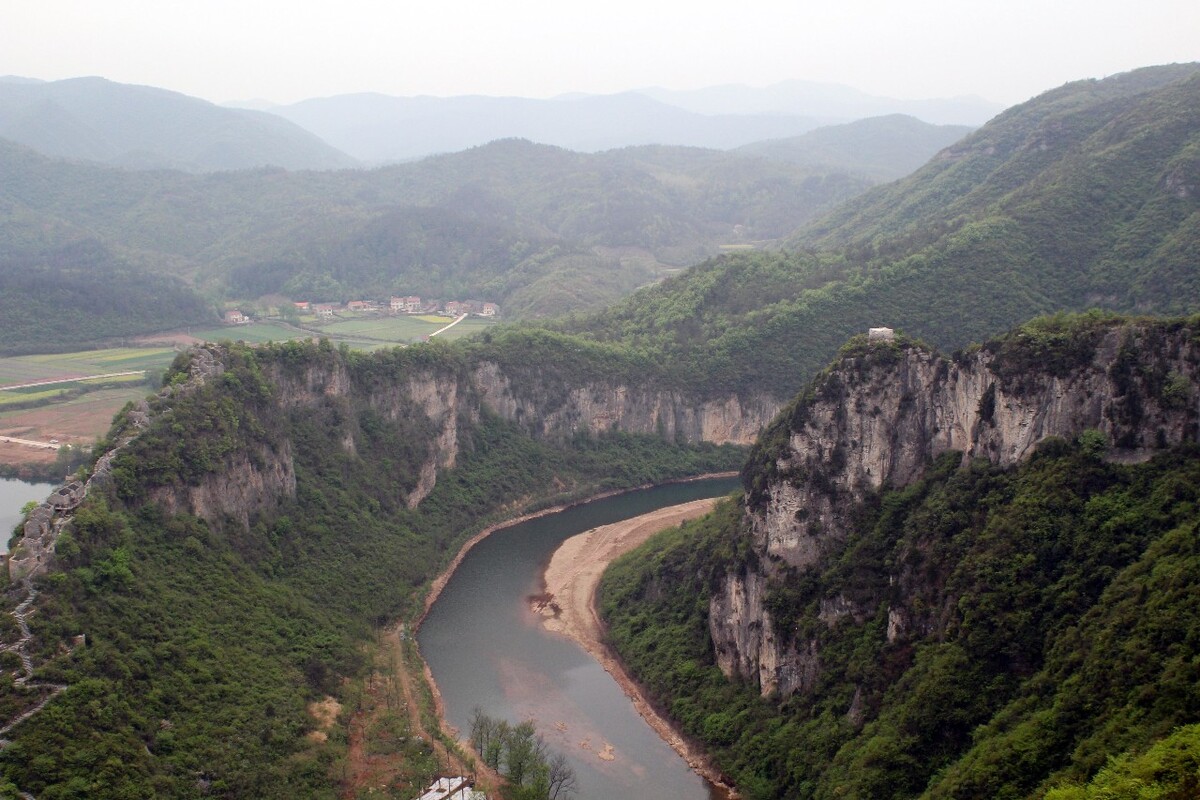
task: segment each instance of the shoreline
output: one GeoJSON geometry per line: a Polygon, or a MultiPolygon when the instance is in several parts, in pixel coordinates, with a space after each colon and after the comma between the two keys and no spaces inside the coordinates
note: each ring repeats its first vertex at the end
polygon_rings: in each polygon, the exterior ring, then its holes
{"type": "Polygon", "coordinates": [[[489,536],[501,530],[532,520],[559,513],[583,505],[621,495],[662,486],[691,483],[705,480],[737,477],[740,473],[736,471],[726,471],[700,475],[602,492],[579,500],[564,503],[522,515],[489,525],[466,541],[445,569],[434,578],[426,595],[421,613],[412,621],[411,628],[414,636],[443,590],[470,550],[489,536]]]}
{"type": "MultiPolygon", "coordinates": [[[[579,500],[564,503],[522,515],[489,525],[463,543],[455,556],[443,571],[434,578],[426,595],[422,610],[409,626],[410,634],[418,656],[424,677],[431,691],[435,714],[442,732],[460,742],[459,733],[446,718],[444,700],[430,668],[420,649],[417,634],[428,613],[470,550],[494,533],[518,525],[527,521],[544,517],[593,502],[633,492],[661,486],[690,483],[712,479],[737,477],[738,471],[725,471],[694,476],[598,493],[579,500]]],[[[716,786],[725,788],[725,784],[711,779],[707,772],[702,772],[685,756],[692,768],[716,786]]],[[[663,736],[657,727],[653,729],[663,736]]]]}
{"type": "Polygon", "coordinates": [[[737,793],[707,757],[673,723],[657,710],[615,652],[608,646],[605,636],[606,627],[598,612],[596,598],[599,582],[608,565],[661,531],[707,514],[721,498],[712,498],[680,504],[586,531],[564,541],[556,550],[543,572],[543,593],[534,599],[534,611],[540,615],[545,628],[578,644],[609,673],[629,699],[638,713],[663,741],[675,750],[691,769],[730,798],[738,798],[737,793]]]}

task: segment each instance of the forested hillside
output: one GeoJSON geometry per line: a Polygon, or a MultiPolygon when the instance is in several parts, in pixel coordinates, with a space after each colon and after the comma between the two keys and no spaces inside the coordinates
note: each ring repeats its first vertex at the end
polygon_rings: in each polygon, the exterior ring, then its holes
{"type": "MultiPolygon", "coordinates": [[[[112,443],[143,431],[112,459],[107,485],[96,489],[55,544],[54,569],[39,578],[30,652],[37,666],[34,684],[68,686],[44,711],[5,735],[12,742],[0,752],[0,792],[26,791],[42,798],[195,797],[334,798],[347,748],[344,718],[325,741],[305,704],[331,694],[353,710],[357,689],[342,679],[362,677],[370,669],[362,654],[374,627],[418,611],[428,583],[470,535],[491,521],[609,489],[734,467],[744,452],[736,447],[677,443],[655,435],[617,432],[572,435],[569,424],[553,427],[547,405],[571,393],[570,376],[551,371],[540,377],[527,371],[518,392],[533,393],[548,411],[537,436],[480,403],[481,363],[518,362],[521,355],[431,345],[368,355],[294,343],[264,348],[214,348],[180,356],[166,380],[167,388],[143,407],[125,410],[112,430],[112,443]]],[[[5,721],[42,698],[44,689],[15,687],[8,672],[0,693],[5,721]]],[[[27,558],[35,544],[17,539],[13,558],[27,558]]],[[[13,585],[4,599],[10,611],[26,594],[13,585]]],[[[7,613],[6,643],[20,635],[7,613]]],[[[5,665],[17,669],[16,654],[7,653],[5,665]]]]}
{"type": "Polygon", "coordinates": [[[838,165],[850,171],[870,175],[886,181],[902,178],[922,166],[940,151],[965,137],[973,128],[960,125],[933,125],[903,114],[867,118],[840,125],[825,126],[795,137],[757,142],[738,148],[739,153],[807,165],[838,165]]]}
{"type": "Polygon", "coordinates": [[[36,256],[0,257],[0,354],[44,352],[189,325],[210,323],[215,317],[214,309],[178,278],[136,268],[93,241],[82,242],[43,252],[36,256]]]}
{"type": "Polygon", "coordinates": [[[565,328],[609,341],[627,343],[678,369],[681,380],[722,387],[754,383],[785,399],[835,353],[843,340],[871,326],[888,324],[948,350],[995,335],[1036,314],[1096,307],[1121,311],[1180,313],[1200,308],[1200,73],[1194,64],[1141,70],[1107,79],[1069,84],[1004,113],[905,180],[871,190],[808,228],[795,241],[804,247],[784,254],[736,254],[709,261],[594,316],[565,323],[565,328]]]}
{"type": "Polygon", "coordinates": [[[1190,797],[1196,789],[1194,727],[1200,720],[1200,550],[1200,452],[1197,448],[1196,330],[1200,320],[1128,321],[1094,316],[1039,321],[953,361],[909,343],[853,344],[767,430],[743,471],[744,491],[705,520],[665,533],[612,566],[601,585],[600,605],[614,646],[657,703],[708,749],[746,798],[1040,797],[1054,786],[1053,797],[1190,797]],[[1129,793],[1135,774],[1160,794],[1129,793]]]}
{"type": "Polygon", "coordinates": [[[446,299],[472,297],[498,301],[509,317],[543,316],[602,306],[671,270],[714,254],[720,245],[746,246],[786,236],[796,224],[869,187],[869,180],[842,173],[787,166],[710,151],[676,148],[644,148],[588,155],[508,140],[462,153],[379,170],[289,173],[274,169],[196,176],[167,172],[127,172],[47,159],[11,143],[0,142],[0,163],[7,178],[0,186],[0,200],[8,211],[0,225],[0,259],[27,259],[85,240],[97,240],[135,266],[188,278],[204,292],[246,299],[269,293],[336,302],[399,293],[446,299]]]}

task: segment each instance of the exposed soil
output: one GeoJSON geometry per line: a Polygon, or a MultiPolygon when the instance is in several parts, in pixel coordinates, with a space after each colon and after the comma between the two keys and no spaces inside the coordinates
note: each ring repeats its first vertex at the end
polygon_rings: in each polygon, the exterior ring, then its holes
{"type": "MultiPolygon", "coordinates": [[[[380,670],[367,679],[365,697],[361,706],[350,718],[346,773],[342,785],[341,796],[348,799],[358,797],[361,791],[391,786],[405,769],[404,757],[398,753],[370,753],[369,732],[375,723],[389,708],[388,695],[399,693],[410,725],[410,730],[432,746],[438,762],[448,775],[475,775],[479,788],[491,795],[502,780],[499,775],[478,761],[473,767],[465,764],[458,754],[446,746],[423,725],[414,677],[404,663],[401,636],[403,625],[395,625],[384,631],[380,642],[384,657],[380,670]]],[[[316,717],[318,712],[310,705],[310,712],[316,717]]],[[[442,721],[444,732],[453,734],[442,721]]]]}
{"type": "MultiPolygon", "coordinates": [[[[146,394],[145,386],[139,386],[126,389],[99,390],[67,402],[29,409],[11,411],[0,413],[0,435],[45,441],[56,439],[62,444],[89,445],[108,432],[115,414],[130,400],[140,398],[146,394]]],[[[0,463],[17,465],[27,463],[52,463],[57,455],[55,451],[19,445],[0,443],[0,463]]]]}
{"type": "Polygon", "coordinates": [[[737,796],[702,752],[690,744],[680,732],[655,709],[606,644],[603,625],[595,606],[596,590],[604,570],[614,559],[640,545],[657,532],[708,513],[718,499],[704,499],[659,510],[634,518],[592,529],[567,540],[556,550],[544,574],[545,591],[531,599],[546,628],[574,640],[602,665],[623,689],[641,716],[698,773],[733,797],[737,796]]]}

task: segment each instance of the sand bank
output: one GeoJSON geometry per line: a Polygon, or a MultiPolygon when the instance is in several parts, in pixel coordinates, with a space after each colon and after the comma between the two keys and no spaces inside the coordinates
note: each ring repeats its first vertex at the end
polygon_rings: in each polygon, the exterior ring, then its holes
{"type": "Polygon", "coordinates": [[[604,570],[614,559],[638,546],[657,532],[708,513],[718,499],[704,499],[662,509],[641,516],[589,530],[565,541],[555,552],[544,576],[545,590],[534,602],[546,628],[573,639],[603,666],[622,688],[642,717],[699,774],[736,797],[703,753],[692,747],[667,719],[660,715],[643,695],[640,688],[605,644],[603,625],[596,610],[595,599],[596,590],[604,570]]]}

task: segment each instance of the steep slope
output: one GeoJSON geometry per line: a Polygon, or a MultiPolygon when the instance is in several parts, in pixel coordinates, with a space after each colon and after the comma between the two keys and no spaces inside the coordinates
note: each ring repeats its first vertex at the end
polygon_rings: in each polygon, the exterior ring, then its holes
{"type": "Polygon", "coordinates": [[[870,261],[912,254],[945,252],[956,233],[972,228],[997,258],[1026,261],[1031,271],[1070,278],[1069,293],[1049,295],[1056,302],[1069,302],[1082,294],[1084,302],[1103,304],[1116,299],[1178,312],[1184,307],[1172,304],[1180,291],[1195,292],[1194,269],[1200,230],[1195,210],[1200,162],[1200,67],[1193,65],[1147,68],[1104,80],[1068,84],[1005,112],[906,180],[853,202],[804,230],[796,241],[812,246],[848,248],[870,261]]]}
{"type": "Polygon", "coordinates": [[[0,137],[21,143],[49,156],[97,162],[130,169],[177,169],[192,172],[244,169],[271,165],[288,169],[333,169],[354,166],[356,161],[304,130],[271,114],[218,107],[200,99],[156,88],[115,83],[101,78],[77,78],[51,82],[22,82],[0,81],[0,137]]]}
{"type": "Polygon", "coordinates": [[[904,177],[926,163],[940,151],[965,137],[973,129],[957,125],[931,125],[911,116],[894,114],[886,116],[868,118],[841,125],[824,126],[797,137],[758,142],[740,147],[735,152],[804,165],[834,167],[888,181],[904,177]]]}
{"type": "MultiPolygon", "coordinates": [[[[0,793],[43,796],[334,798],[347,745],[342,727],[322,738],[305,704],[331,695],[350,708],[359,700],[349,679],[369,672],[363,656],[374,627],[418,612],[428,581],[447,564],[461,543],[491,522],[602,491],[734,467],[745,451],[704,442],[747,440],[771,412],[742,397],[706,407],[655,380],[653,369],[577,343],[514,334],[515,338],[455,347],[428,345],[364,355],[312,344],[198,349],[179,357],[159,394],[121,414],[110,436],[115,448],[96,461],[82,506],[35,511],[12,543],[6,611],[30,598],[29,639],[10,623],[0,633],[31,660],[32,681],[0,685],[0,726],[51,697],[43,711],[5,731],[0,746],[0,793]]],[[[16,651],[4,653],[6,667],[21,667],[16,651]]]]}
{"type": "Polygon", "coordinates": [[[1093,316],[1040,321],[952,360],[911,342],[854,342],[763,434],[743,472],[745,495],[708,521],[631,557],[606,578],[601,601],[621,654],[689,733],[707,742],[748,797],[1035,797],[1059,779],[1085,780],[1116,754],[1141,751],[1176,726],[1200,721],[1195,624],[1200,568],[1196,555],[1200,356],[1196,343],[1200,320],[1128,321],[1093,316]]]}
{"type": "Polygon", "coordinates": [[[890,325],[949,350],[992,336],[1036,314],[1098,307],[1126,312],[1178,313],[1200,309],[1200,191],[1200,73],[1194,65],[1145,69],[1101,81],[1070,84],[1006,112],[905,180],[871,190],[810,228],[802,249],[782,256],[736,255],[709,262],[589,319],[573,322],[568,327],[608,341],[625,341],[689,372],[738,385],[752,380],[783,398],[795,393],[849,335],[873,325],[890,325]]]}

